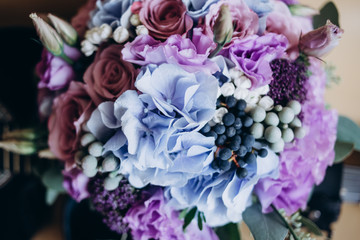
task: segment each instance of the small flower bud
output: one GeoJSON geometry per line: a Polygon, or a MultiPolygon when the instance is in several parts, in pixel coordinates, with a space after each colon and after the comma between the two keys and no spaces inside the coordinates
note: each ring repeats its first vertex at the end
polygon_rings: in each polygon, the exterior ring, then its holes
{"type": "Polygon", "coordinates": [[[104,186],[105,190],[110,191],[112,191],[116,189],[117,188],[118,188],[121,178],[121,177],[116,176],[118,177],[110,178],[112,177],[107,177],[104,181],[104,186]]]}
{"type": "Polygon", "coordinates": [[[93,45],[90,41],[86,40],[83,40],[81,43],[81,50],[84,54],[86,56],[91,56],[98,48],[97,46],[93,45]]]}
{"type": "Polygon", "coordinates": [[[229,9],[229,5],[224,4],[222,5],[221,5],[218,18],[215,20],[214,29],[214,42],[215,42],[221,45],[224,45],[229,42],[232,38],[233,32],[233,28],[232,17],[229,9]]]}
{"type": "Polygon", "coordinates": [[[55,56],[60,56],[63,52],[64,43],[59,34],[47,23],[42,19],[38,17],[36,13],[31,13],[30,16],[35,26],[40,39],[43,44],[47,49],[50,52],[55,56]]]}
{"type": "Polygon", "coordinates": [[[340,28],[333,24],[332,24],[329,19],[325,25],[306,34],[300,38],[299,46],[300,50],[307,55],[317,57],[321,57],[331,51],[334,47],[338,45],[340,39],[344,31],[340,28]]]}
{"type": "Polygon", "coordinates": [[[97,160],[94,156],[88,155],[84,157],[83,156],[82,163],[81,165],[84,170],[92,170],[97,168],[97,160]]]}
{"type": "Polygon", "coordinates": [[[114,41],[116,41],[116,42],[121,44],[122,43],[123,43],[129,39],[129,33],[127,29],[122,26],[120,26],[114,31],[113,36],[114,41]]]}
{"type": "Polygon", "coordinates": [[[136,31],[135,29],[137,35],[148,35],[149,33],[148,29],[143,25],[140,25],[136,27],[136,31]]]}
{"type": "Polygon", "coordinates": [[[130,17],[130,21],[131,25],[135,26],[135,27],[141,24],[141,22],[138,14],[134,14],[130,17]]]}
{"type": "Polygon", "coordinates": [[[91,144],[88,148],[89,154],[95,157],[100,157],[102,155],[103,145],[101,142],[95,142],[91,144]]]}
{"type": "Polygon", "coordinates": [[[110,25],[106,24],[102,24],[99,29],[99,33],[102,40],[103,41],[104,41],[108,39],[112,36],[112,27],[111,29],[110,25]]]}
{"type": "Polygon", "coordinates": [[[102,42],[102,38],[100,34],[100,29],[98,27],[94,27],[96,28],[93,28],[87,31],[85,35],[86,41],[87,39],[90,43],[95,44],[100,44],[102,42]]]}
{"type": "Polygon", "coordinates": [[[115,170],[119,167],[120,163],[120,160],[116,157],[113,155],[109,155],[104,159],[102,163],[102,167],[104,172],[111,172],[115,170]]]}
{"type": "Polygon", "coordinates": [[[80,140],[81,146],[85,147],[86,146],[95,141],[96,139],[94,135],[90,133],[87,133],[83,135],[80,140]]]}
{"type": "Polygon", "coordinates": [[[233,83],[229,82],[225,83],[224,83],[220,89],[222,95],[226,97],[229,96],[233,95],[235,91],[235,87],[233,83]]]}
{"type": "Polygon", "coordinates": [[[48,14],[48,17],[51,21],[57,31],[68,45],[73,46],[76,44],[78,37],[76,30],[67,22],[62,19],[58,18],[58,17],[51,14],[48,14]]]}

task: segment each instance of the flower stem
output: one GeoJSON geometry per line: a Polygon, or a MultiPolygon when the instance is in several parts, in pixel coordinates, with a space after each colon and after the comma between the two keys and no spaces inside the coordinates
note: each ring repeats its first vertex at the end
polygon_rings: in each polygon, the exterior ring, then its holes
{"type": "Polygon", "coordinates": [[[70,65],[72,65],[74,63],[72,59],[71,59],[63,52],[58,56],[60,57],[64,60],[70,65]]]}
{"type": "Polygon", "coordinates": [[[209,56],[209,58],[213,58],[214,57],[221,51],[225,44],[217,44],[217,45],[216,49],[212,52],[211,53],[209,56]]]}
{"type": "Polygon", "coordinates": [[[282,220],[285,225],[289,230],[291,234],[294,238],[296,240],[300,240],[299,238],[294,231],[294,230],[289,224],[283,216],[273,204],[271,204],[271,207],[274,211],[282,220]]]}

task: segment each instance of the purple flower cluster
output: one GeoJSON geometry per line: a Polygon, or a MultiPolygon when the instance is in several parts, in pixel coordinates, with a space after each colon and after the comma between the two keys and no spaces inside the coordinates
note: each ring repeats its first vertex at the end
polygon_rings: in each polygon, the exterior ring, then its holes
{"type": "Polygon", "coordinates": [[[270,84],[270,90],[268,94],[274,101],[275,104],[279,104],[286,107],[286,104],[292,100],[296,100],[302,103],[305,101],[307,91],[305,87],[308,78],[307,75],[307,68],[303,62],[298,61],[292,62],[286,59],[276,59],[270,63],[271,68],[273,72],[273,80],[270,84]]]}
{"type": "Polygon", "coordinates": [[[116,232],[120,234],[124,233],[128,231],[128,226],[123,222],[123,217],[132,204],[136,202],[138,198],[138,195],[136,191],[134,192],[128,181],[124,179],[120,181],[118,188],[112,191],[105,190],[103,186],[104,178],[100,177],[97,177],[92,179],[89,183],[88,189],[90,193],[90,198],[97,212],[101,213],[103,217],[103,221],[111,230],[116,232]]]}
{"type": "Polygon", "coordinates": [[[129,210],[124,218],[123,222],[128,224],[134,239],[141,240],[155,239],[164,240],[188,240],[192,239],[201,240],[218,240],[218,238],[214,231],[209,226],[204,226],[203,230],[200,230],[197,225],[195,220],[187,227],[185,233],[182,228],[184,223],[179,217],[179,212],[173,209],[165,200],[163,192],[160,188],[145,201],[134,206],[129,210]]]}

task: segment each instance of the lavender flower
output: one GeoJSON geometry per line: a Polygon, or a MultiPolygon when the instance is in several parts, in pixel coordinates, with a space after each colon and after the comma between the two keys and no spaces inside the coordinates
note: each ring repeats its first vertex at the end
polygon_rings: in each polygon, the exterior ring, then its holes
{"type": "Polygon", "coordinates": [[[276,59],[270,63],[271,68],[273,72],[273,80],[270,84],[270,90],[268,94],[274,101],[275,105],[278,104],[284,106],[292,100],[296,100],[303,104],[306,98],[306,90],[305,85],[307,82],[307,68],[303,62],[296,61],[294,62],[284,59],[276,59]]]}
{"type": "Polygon", "coordinates": [[[134,239],[143,240],[153,239],[166,240],[188,240],[192,239],[201,240],[218,240],[217,236],[211,228],[205,225],[202,231],[198,229],[195,219],[187,228],[185,232],[182,229],[183,221],[179,219],[179,212],[169,206],[164,198],[163,192],[160,188],[146,200],[130,208],[123,220],[123,222],[128,224],[134,239]]]}
{"type": "Polygon", "coordinates": [[[272,71],[269,63],[273,60],[281,57],[284,55],[288,42],[286,38],[282,35],[269,33],[260,37],[256,35],[253,35],[241,40],[235,40],[228,50],[224,50],[223,53],[225,56],[230,58],[235,64],[237,68],[243,71],[252,82],[252,88],[254,89],[265,85],[270,83],[272,79],[272,71]]]}
{"type": "Polygon", "coordinates": [[[123,217],[126,213],[129,208],[137,201],[139,197],[139,193],[133,189],[130,185],[127,180],[124,179],[120,181],[118,188],[113,191],[109,191],[105,190],[103,185],[104,181],[104,177],[94,177],[89,183],[88,190],[90,193],[90,197],[93,204],[95,208],[103,217],[103,221],[111,230],[116,232],[120,234],[125,233],[128,231],[127,225],[124,221],[123,217]]]}

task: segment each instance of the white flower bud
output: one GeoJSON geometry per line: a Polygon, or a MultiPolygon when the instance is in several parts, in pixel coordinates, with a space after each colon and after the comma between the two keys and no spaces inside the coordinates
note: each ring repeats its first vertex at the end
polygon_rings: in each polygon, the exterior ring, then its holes
{"type": "Polygon", "coordinates": [[[108,191],[112,191],[116,189],[117,188],[118,188],[121,178],[122,177],[116,177],[110,178],[112,177],[107,177],[104,181],[104,188],[108,191]]]}
{"type": "Polygon", "coordinates": [[[235,91],[235,86],[230,82],[226,82],[228,83],[224,83],[221,87],[220,90],[222,95],[226,97],[233,95],[235,91]]]}
{"type": "Polygon", "coordinates": [[[280,140],[274,143],[270,144],[270,146],[271,150],[272,150],[276,153],[282,152],[284,150],[285,144],[284,140],[282,139],[280,139],[280,140]]]}
{"type": "Polygon", "coordinates": [[[234,80],[234,85],[235,83],[236,87],[241,88],[250,89],[252,85],[251,80],[244,75],[237,78],[234,80]]]}
{"type": "Polygon", "coordinates": [[[279,141],[281,138],[282,134],[281,130],[277,127],[273,126],[266,127],[264,135],[266,140],[271,143],[275,143],[279,141]]]}
{"type": "Polygon", "coordinates": [[[94,177],[97,173],[97,169],[95,168],[96,169],[86,170],[84,169],[83,171],[84,175],[85,175],[90,178],[94,177]]]}
{"type": "Polygon", "coordinates": [[[148,29],[143,25],[138,25],[140,26],[137,26],[135,31],[137,35],[148,35],[149,33],[148,29]]]}
{"type": "Polygon", "coordinates": [[[221,123],[222,121],[223,116],[229,111],[226,108],[222,107],[218,109],[215,112],[215,114],[212,120],[216,123],[221,123]]]}
{"type": "Polygon", "coordinates": [[[86,146],[95,141],[96,139],[94,135],[90,133],[87,133],[83,135],[80,140],[81,146],[85,147],[86,146]]]}
{"type": "Polygon", "coordinates": [[[244,73],[241,71],[235,68],[231,68],[229,71],[229,75],[231,79],[237,79],[241,77],[241,75],[242,77],[244,73]]]}
{"type": "Polygon", "coordinates": [[[90,43],[95,44],[100,44],[102,41],[101,32],[99,28],[98,27],[94,27],[96,28],[93,28],[87,31],[85,35],[85,39],[89,41],[90,43]]]}
{"type": "Polygon", "coordinates": [[[84,170],[92,170],[97,168],[97,160],[94,156],[88,155],[84,157],[83,156],[82,163],[81,165],[84,170]]]}
{"type": "Polygon", "coordinates": [[[91,42],[87,40],[83,40],[81,43],[81,50],[84,54],[86,56],[91,56],[96,50],[97,52],[98,47],[97,47],[91,43],[91,42]]]}
{"type": "Polygon", "coordinates": [[[272,98],[268,96],[264,96],[264,98],[263,96],[259,102],[259,106],[263,107],[266,111],[270,111],[273,108],[274,102],[272,98]]]}
{"type": "Polygon", "coordinates": [[[102,167],[104,172],[109,172],[113,171],[117,169],[120,163],[120,160],[118,158],[111,154],[104,159],[102,163],[102,167]]]}
{"type": "Polygon", "coordinates": [[[121,44],[122,43],[123,43],[129,39],[129,33],[127,29],[122,26],[117,27],[113,34],[113,38],[116,42],[121,44]]]}
{"type": "Polygon", "coordinates": [[[95,142],[91,144],[88,148],[89,154],[95,157],[100,157],[102,155],[103,145],[101,142],[95,142]]]}
{"type": "Polygon", "coordinates": [[[48,14],[48,17],[51,21],[53,25],[56,29],[59,34],[61,35],[64,40],[68,45],[73,46],[76,44],[78,36],[76,31],[71,25],[71,24],[58,17],[51,14],[48,14]]]}
{"type": "Polygon", "coordinates": [[[102,24],[99,29],[99,33],[102,40],[103,41],[104,41],[108,39],[112,36],[112,27],[111,29],[110,25],[106,24],[102,24]]]}
{"type": "Polygon", "coordinates": [[[141,24],[141,22],[138,14],[134,14],[130,17],[130,21],[131,25],[135,26],[135,27],[141,24]]]}
{"type": "Polygon", "coordinates": [[[242,99],[246,99],[247,98],[249,94],[249,90],[244,88],[236,88],[234,93],[234,97],[238,100],[242,99]]]}

